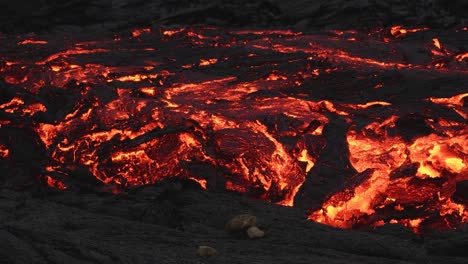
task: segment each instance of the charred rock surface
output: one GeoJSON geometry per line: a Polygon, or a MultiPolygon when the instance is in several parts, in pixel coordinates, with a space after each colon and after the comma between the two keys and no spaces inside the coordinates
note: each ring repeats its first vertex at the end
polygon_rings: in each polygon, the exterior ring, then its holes
{"type": "Polygon", "coordinates": [[[279,206],[241,196],[233,193],[207,191],[200,189],[194,181],[167,181],[153,186],[147,186],[131,190],[126,194],[115,195],[92,192],[59,192],[48,190],[32,193],[18,192],[7,189],[0,190],[0,236],[2,243],[0,254],[3,263],[247,263],[311,263],[315,262],[338,263],[466,263],[466,249],[467,233],[465,229],[423,237],[416,236],[409,230],[397,225],[386,225],[376,229],[356,231],[336,229],[305,220],[302,211],[295,208],[279,206]],[[228,233],[224,228],[230,218],[241,213],[249,213],[257,217],[257,225],[266,232],[263,238],[251,240],[244,234],[228,233]],[[196,252],[199,245],[206,245],[216,249],[218,254],[208,258],[199,257],[196,252]]]}

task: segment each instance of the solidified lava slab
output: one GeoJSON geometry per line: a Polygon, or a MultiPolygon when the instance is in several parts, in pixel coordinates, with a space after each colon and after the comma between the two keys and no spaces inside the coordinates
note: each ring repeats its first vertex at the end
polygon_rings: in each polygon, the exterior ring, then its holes
{"type": "Polygon", "coordinates": [[[342,230],[303,220],[303,212],[300,208],[280,206],[260,200],[244,199],[236,193],[204,191],[193,182],[179,180],[169,180],[133,189],[126,194],[112,195],[94,192],[56,192],[48,190],[47,195],[37,196],[25,191],[17,192],[7,189],[0,190],[0,236],[2,240],[0,255],[4,263],[140,263],[256,263],[313,263],[321,261],[327,263],[439,263],[464,264],[468,255],[466,251],[466,241],[468,234],[466,229],[450,230],[423,239],[400,225],[389,224],[370,230],[342,230]],[[257,216],[257,226],[266,232],[265,238],[251,240],[244,234],[232,234],[224,230],[227,221],[236,215],[247,212],[257,216]],[[207,245],[216,248],[219,254],[209,258],[197,257],[196,250],[199,245],[207,245]]]}
{"type": "Polygon", "coordinates": [[[204,188],[240,192],[278,204],[306,208],[311,220],[343,228],[400,223],[418,232],[459,227],[468,221],[467,202],[461,194],[468,178],[468,143],[467,108],[468,54],[465,47],[466,29],[439,31],[426,28],[405,28],[398,26],[369,32],[331,30],[305,34],[287,30],[231,30],[204,27],[170,28],[143,28],[111,36],[77,36],[73,38],[43,35],[30,35],[17,38],[1,37],[1,54],[0,153],[2,170],[9,172],[1,180],[8,186],[21,186],[38,179],[60,189],[73,188],[86,179],[91,184],[102,183],[114,192],[124,192],[127,188],[154,183],[170,177],[188,178],[198,182],[204,188]]]}

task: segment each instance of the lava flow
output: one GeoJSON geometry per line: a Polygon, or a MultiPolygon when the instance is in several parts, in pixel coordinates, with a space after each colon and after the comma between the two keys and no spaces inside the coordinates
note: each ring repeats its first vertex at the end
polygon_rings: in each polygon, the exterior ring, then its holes
{"type": "Polygon", "coordinates": [[[116,36],[95,38],[84,36],[74,39],[32,35],[15,38],[1,36],[0,79],[0,166],[5,172],[2,181],[6,184],[27,184],[20,178],[28,175],[58,189],[66,189],[75,186],[82,175],[91,175],[115,191],[156,182],[171,177],[191,179],[206,189],[223,189],[238,192],[283,205],[306,207],[311,220],[343,228],[400,223],[417,232],[460,227],[467,222],[468,140],[467,108],[468,54],[460,40],[466,31],[441,32],[425,28],[406,29],[396,26],[369,33],[354,31],[325,31],[309,34],[284,30],[230,31],[213,28],[139,29],[116,36]]]}

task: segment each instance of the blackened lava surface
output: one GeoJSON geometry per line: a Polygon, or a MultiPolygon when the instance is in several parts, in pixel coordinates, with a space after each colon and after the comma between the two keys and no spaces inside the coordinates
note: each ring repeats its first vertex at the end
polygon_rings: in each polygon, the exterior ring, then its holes
{"type": "Polygon", "coordinates": [[[398,225],[387,225],[374,230],[353,231],[336,229],[304,220],[301,210],[269,204],[231,193],[207,192],[188,182],[169,182],[135,189],[126,195],[114,195],[94,193],[53,193],[47,192],[32,194],[4,189],[0,190],[0,236],[2,243],[0,250],[1,263],[191,263],[259,263],[450,263],[466,263],[467,258],[466,245],[468,234],[464,229],[423,238],[417,236],[398,225]],[[258,226],[266,231],[266,237],[250,241],[245,235],[225,233],[224,224],[237,213],[250,213],[258,216],[258,226]],[[195,253],[198,245],[207,245],[216,248],[220,254],[210,258],[199,258],[195,253]]]}

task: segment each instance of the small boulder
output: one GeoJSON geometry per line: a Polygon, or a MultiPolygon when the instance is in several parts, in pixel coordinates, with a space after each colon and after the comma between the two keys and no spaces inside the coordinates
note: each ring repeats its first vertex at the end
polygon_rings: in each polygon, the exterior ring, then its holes
{"type": "Polygon", "coordinates": [[[246,232],[249,238],[252,239],[264,237],[265,233],[257,227],[255,226],[251,226],[253,227],[248,228],[246,232]]]}
{"type": "Polygon", "coordinates": [[[232,218],[226,225],[226,230],[233,232],[238,231],[246,230],[251,227],[256,225],[256,217],[252,215],[246,214],[241,214],[232,218]]]}
{"type": "Polygon", "coordinates": [[[209,246],[199,246],[197,250],[197,254],[202,257],[210,257],[218,254],[218,251],[215,249],[209,246]]]}

